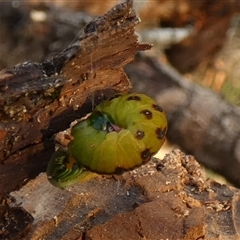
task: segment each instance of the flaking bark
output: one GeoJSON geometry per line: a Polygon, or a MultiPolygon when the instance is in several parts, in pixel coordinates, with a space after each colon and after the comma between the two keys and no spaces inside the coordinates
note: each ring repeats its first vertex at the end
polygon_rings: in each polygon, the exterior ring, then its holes
{"type": "Polygon", "coordinates": [[[132,7],[132,0],[118,5],[101,17],[97,18],[86,25],[79,34],[75,42],[60,53],[40,63],[27,62],[16,66],[12,69],[0,71],[0,157],[2,165],[0,169],[0,185],[1,193],[12,190],[46,169],[47,164],[54,149],[52,137],[56,132],[66,129],[73,120],[81,117],[92,110],[93,95],[95,104],[105,97],[109,97],[118,92],[127,92],[130,88],[130,83],[122,68],[126,64],[132,61],[137,51],[149,49],[150,45],[138,43],[134,28],[139,21],[132,7]]]}
{"type": "Polygon", "coordinates": [[[51,185],[48,181],[45,173],[40,174],[36,179],[30,182],[18,191],[12,192],[11,196],[16,199],[16,203],[10,203],[12,207],[20,205],[34,217],[32,228],[26,239],[33,240],[44,239],[48,240],[55,239],[63,240],[67,239],[118,240],[126,239],[133,240],[149,239],[153,240],[166,239],[191,240],[195,239],[234,240],[240,238],[240,190],[205,179],[204,173],[194,158],[186,155],[178,150],[169,153],[162,161],[153,158],[149,163],[133,171],[127,172],[120,176],[111,177],[107,176],[99,176],[87,182],[77,184],[63,191],[51,185]]]}

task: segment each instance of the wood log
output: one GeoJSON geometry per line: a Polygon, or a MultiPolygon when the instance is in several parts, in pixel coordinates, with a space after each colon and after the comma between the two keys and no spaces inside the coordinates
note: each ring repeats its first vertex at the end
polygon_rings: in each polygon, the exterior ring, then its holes
{"type": "MultiPolygon", "coordinates": [[[[166,156],[162,162],[156,159],[136,170],[125,173],[121,176],[99,176],[86,183],[78,184],[64,191],[54,187],[47,181],[46,173],[42,173],[19,190],[11,193],[10,198],[4,199],[0,206],[0,238],[7,239],[107,239],[184,239],[238,239],[240,235],[240,194],[238,189],[216,183],[210,180],[205,180],[204,174],[192,156],[188,156],[177,150],[166,156]]],[[[86,98],[95,90],[100,92],[96,95],[101,97],[102,90],[95,81],[99,77],[107,82],[104,70],[114,78],[114,72],[111,67],[111,59],[98,59],[95,64],[99,68],[91,66],[92,60],[86,60],[90,56],[86,54],[84,59],[76,57],[81,53],[81,49],[69,59],[54,58],[39,64],[31,63],[19,68],[17,77],[28,75],[20,81],[25,81],[28,88],[32,91],[30,99],[19,86],[19,91],[13,91],[10,97],[10,101],[5,104],[7,108],[2,107],[1,115],[6,122],[1,122],[1,126],[7,123],[9,119],[16,124],[21,123],[30,119],[35,123],[34,114],[39,114],[41,107],[47,105],[57,104],[56,111],[51,113],[52,124],[38,141],[45,141],[44,148],[46,148],[54,131],[50,129],[64,129],[69,126],[60,127],[55,125],[69,125],[64,123],[71,120],[63,117],[69,107],[73,118],[83,116],[83,105],[80,111],[74,111],[78,104],[75,100],[80,96],[72,94],[71,90],[79,81],[86,86],[91,83],[92,89],[79,90],[86,98]],[[35,101],[30,105],[26,105],[27,112],[16,111],[17,107],[24,105],[18,102],[19,98],[25,97],[23,103],[33,101],[38,94],[42,102],[35,101]],[[84,71],[79,74],[72,67],[73,60],[77,60],[77,66],[83,61],[88,66],[82,65],[84,71]],[[32,78],[43,80],[43,86],[34,90],[40,84],[32,85],[32,78]],[[109,61],[107,71],[100,63],[109,61]],[[59,115],[53,115],[60,111],[61,120],[55,121],[59,115]],[[54,85],[53,90],[47,85],[48,81],[54,85]],[[34,113],[33,109],[36,105],[39,109],[34,113]],[[59,88],[55,84],[59,81],[59,88]],[[68,78],[72,75],[74,80],[68,78]],[[46,75],[42,76],[42,70],[46,75]],[[71,102],[71,96],[75,98],[71,102]],[[64,68],[60,67],[62,62],[64,68]],[[77,83],[71,85],[73,81],[77,83]]],[[[163,81],[163,90],[167,95],[167,87],[174,91],[170,96],[172,103],[166,110],[171,113],[178,109],[179,99],[178,90],[185,87],[184,93],[192,100],[189,84],[175,79],[180,76],[164,67],[159,73],[145,63],[140,62],[138,70],[140,75],[138,80],[147,76],[149,80],[161,72],[161,76],[169,81],[163,81]]],[[[6,167],[11,165],[17,178],[16,169],[23,171],[36,169],[36,175],[39,170],[39,161],[29,160],[24,166],[14,165],[15,158],[8,164],[9,158],[19,152],[28,154],[31,147],[39,144],[30,141],[30,144],[15,150],[5,161],[6,167]]],[[[126,85],[116,85],[122,92],[129,83],[124,74],[119,78],[123,64],[114,62],[119,82],[124,78],[126,85]]],[[[16,188],[16,179],[8,177],[8,182],[2,180],[6,175],[1,171],[1,194],[3,185],[12,189],[11,182],[16,188]]],[[[131,44],[141,50],[148,47],[135,42],[131,44]]],[[[107,89],[110,96],[116,90],[114,84],[107,89]]],[[[1,139],[5,139],[6,132],[1,129],[1,139]]],[[[7,73],[10,80],[14,70],[7,73]]],[[[141,86],[147,89],[149,82],[145,85],[140,82],[141,86]]],[[[45,121],[43,117],[38,119],[41,124],[45,121]]],[[[75,45],[68,54],[75,52],[75,45]]],[[[162,96],[160,103],[167,103],[162,96]]],[[[91,108],[91,104],[86,109],[87,113],[91,108]]],[[[174,117],[169,121],[174,125],[174,117]]],[[[181,100],[179,106],[185,106],[181,100]]],[[[176,122],[181,124],[181,117],[176,122]]],[[[156,84],[151,87],[156,89],[156,84]]],[[[4,152],[4,157],[9,153],[4,152]]],[[[63,52],[60,56],[66,56],[63,52]]],[[[136,75],[132,75],[134,81],[136,75]]],[[[121,34],[125,36],[124,30],[121,34]]],[[[95,48],[96,52],[101,50],[95,48]]],[[[54,149],[49,147],[50,151],[54,149]]],[[[159,66],[158,62],[155,66],[159,66]]]]}
{"type": "MultiPolygon", "coordinates": [[[[188,83],[183,85],[184,79],[172,70],[152,60],[148,60],[148,58],[144,58],[138,63],[131,65],[126,69],[135,86],[137,81],[138,86],[134,91],[142,91],[151,95],[158,96],[153,92],[162,91],[169,87],[173,92],[169,92],[164,108],[169,111],[167,108],[173,108],[171,101],[176,92],[172,87],[180,88],[183,94],[176,94],[176,96],[182,95],[182,99],[175,98],[175,110],[169,114],[170,121],[178,120],[170,124],[169,136],[171,141],[182,147],[183,150],[196,156],[198,160],[214,170],[219,172],[228,178],[228,179],[239,187],[239,157],[240,153],[239,146],[239,141],[237,138],[239,123],[236,127],[236,124],[239,120],[239,114],[235,113],[237,108],[224,103],[220,97],[207,90],[200,93],[192,92],[193,88],[197,91],[203,89],[191,84],[190,88],[188,83]],[[211,120],[211,128],[208,121],[202,125],[200,130],[195,125],[200,126],[199,123],[192,123],[196,119],[201,119],[209,111],[208,104],[204,103],[206,98],[213,99],[220,108],[224,108],[229,110],[218,112],[215,107],[215,115],[211,120]],[[177,131],[179,118],[183,120],[183,114],[187,115],[186,118],[193,117],[187,121],[182,121],[183,123],[181,132],[177,131]],[[231,118],[229,126],[229,132],[222,131],[222,126],[226,126],[222,120],[231,118]],[[202,137],[201,143],[198,142],[199,138],[191,137],[192,136],[197,136],[200,131],[207,137],[202,137]],[[181,102],[186,94],[188,102],[186,106],[181,102]],[[191,129],[186,124],[192,121],[191,129]],[[191,105],[191,113],[189,107],[191,100],[194,100],[191,105]],[[186,128],[187,133],[183,133],[183,128],[186,128]],[[215,128],[220,134],[215,134],[215,128]],[[171,131],[171,126],[175,127],[171,131]],[[225,139],[219,140],[225,136],[225,139]],[[186,141],[189,146],[186,146],[186,141]],[[206,130],[202,129],[206,127],[206,130]]],[[[44,12],[47,16],[47,21],[45,25],[54,32],[49,38],[40,31],[37,31],[40,23],[35,23],[35,31],[39,35],[31,35],[26,37],[36,40],[39,39],[47,39],[47,42],[43,42],[40,49],[46,49],[52,39],[56,38],[55,30],[60,28],[61,40],[54,41],[54,46],[61,46],[66,44],[66,41],[69,41],[68,36],[72,36],[78,25],[82,26],[83,22],[87,21],[89,17],[82,13],[72,13],[65,9],[54,8],[48,9],[45,5],[44,12]]],[[[5,55],[1,50],[1,56],[4,55],[4,60],[13,55],[15,59],[19,55],[19,51],[24,51],[23,56],[29,56],[29,47],[33,53],[34,47],[37,43],[36,42],[28,47],[26,52],[26,41],[20,40],[23,35],[18,34],[29,28],[28,24],[25,28],[22,26],[21,31],[16,31],[16,26],[7,26],[11,29],[9,38],[18,39],[20,43],[19,47],[16,41],[11,41],[8,45],[1,48],[11,50],[11,55],[5,55]],[[11,49],[9,45],[17,48],[11,49]]],[[[21,15],[25,16],[27,12],[15,12],[18,10],[29,9],[28,6],[23,8],[14,8],[12,14],[8,12],[9,8],[4,11],[3,19],[0,23],[6,24],[6,21],[9,20],[9,16],[17,16],[21,15]]],[[[24,166],[29,175],[35,176],[39,170],[35,171],[30,163],[24,166]]],[[[42,158],[45,162],[44,166],[38,166],[43,170],[45,169],[47,158],[51,153],[47,153],[42,158]]],[[[216,2],[211,5],[211,9],[218,5],[223,7],[226,3],[220,3],[216,2]]],[[[208,11],[204,7],[202,8],[190,8],[194,11],[208,11]]],[[[177,23],[182,22],[178,17],[171,20],[177,23]]],[[[205,2],[197,3],[190,1],[189,4],[206,4],[205,2]]],[[[38,54],[42,56],[44,51],[38,50],[38,54]]],[[[0,138],[6,133],[0,132],[0,138]]],[[[232,6],[236,4],[235,0],[231,5],[232,6]]],[[[157,7],[153,11],[158,12],[157,7]]],[[[216,20],[216,14],[212,17],[216,20]]],[[[78,113],[78,117],[84,115],[78,113]]],[[[152,5],[145,6],[152,8],[152,5]]],[[[228,16],[229,8],[226,13],[228,16]]],[[[77,112],[73,111],[74,116],[77,112]]],[[[19,169],[23,168],[20,164],[19,169]]],[[[162,7],[159,4],[158,8],[162,7]]],[[[66,128],[69,126],[66,123],[66,128]]],[[[49,132],[52,130],[49,127],[49,132]]],[[[210,29],[212,27],[208,24],[210,29]]],[[[84,78],[84,74],[81,76],[84,78]]]]}
{"type": "Polygon", "coordinates": [[[185,152],[195,156],[198,161],[208,167],[222,174],[230,181],[240,188],[240,108],[227,102],[219,95],[208,89],[199,86],[186,80],[172,68],[160,63],[155,59],[141,54],[135,59],[134,63],[129,64],[126,68],[126,71],[131,80],[133,87],[131,91],[145,93],[157,100],[158,104],[166,111],[169,124],[169,130],[167,136],[171,142],[181,147],[185,152]]]}
{"type": "Polygon", "coordinates": [[[62,240],[69,239],[118,240],[122,239],[137,240],[146,239],[157,240],[161,239],[182,240],[204,239],[209,240],[231,240],[240,239],[240,190],[229,186],[219,184],[211,180],[206,180],[203,172],[194,158],[186,155],[178,150],[169,153],[162,161],[153,158],[149,163],[133,171],[125,173],[121,176],[110,177],[106,176],[99,176],[87,182],[78,184],[65,190],[58,189],[49,183],[45,173],[41,173],[36,179],[31,181],[18,191],[10,193],[16,202],[8,204],[12,207],[19,206],[23,208],[34,217],[32,228],[25,239],[33,240],[42,239],[57,239],[62,240]]]}
{"type": "Polygon", "coordinates": [[[137,51],[149,49],[151,45],[138,43],[134,28],[139,21],[132,7],[132,1],[128,1],[118,5],[104,15],[93,20],[82,29],[75,42],[60,53],[40,63],[27,62],[16,66],[12,69],[0,71],[0,157],[1,161],[0,172],[0,188],[2,194],[8,192],[44,171],[54,149],[52,136],[56,133],[67,128],[72,121],[83,116],[92,110],[93,95],[95,104],[103,98],[112,96],[115,92],[127,92],[130,88],[130,83],[122,68],[126,64],[132,61],[137,51]]]}

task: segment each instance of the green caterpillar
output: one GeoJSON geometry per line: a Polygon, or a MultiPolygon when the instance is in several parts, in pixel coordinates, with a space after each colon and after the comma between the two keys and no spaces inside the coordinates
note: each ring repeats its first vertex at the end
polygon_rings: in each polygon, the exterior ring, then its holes
{"type": "Polygon", "coordinates": [[[73,140],[70,141],[67,151],[62,149],[58,150],[53,156],[50,161],[47,172],[50,182],[59,187],[65,187],[88,178],[94,173],[103,174],[119,174],[125,171],[133,169],[149,161],[152,156],[158,152],[164,142],[167,129],[167,120],[162,108],[158,106],[154,100],[143,94],[131,93],[133,94],[125,94],[111,100],[104,101],[97,106],[88,118],[78,123],[72,128],[71,133],[73,140]]]}

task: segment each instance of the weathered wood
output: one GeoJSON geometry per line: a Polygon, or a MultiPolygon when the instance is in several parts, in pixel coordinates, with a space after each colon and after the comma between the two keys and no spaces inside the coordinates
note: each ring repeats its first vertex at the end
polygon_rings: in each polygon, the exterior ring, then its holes
{"type": "Polygon", "coordinates": [[[32,216],[22,208],[18,206],[14,207],[10,207],[9,204],[13,199],[9,198],[0,198],[0,239],[8,240],[9,239],[14,240],[18,240],[27,235],[31,227],[34,220],[32,216]]]}
{"type": "MultiPolygon", "coordinates": [[[[166,49],[166,55],[169,61],[176,69],[182,73],[192,72],[201,65],[208,66],[214,66],[214,59],[217,55],[220,49],[222,49],[226,39],[227,33],[231,24],[234,15],[239,13],[240,10],[239,5],[237,0],[229,1],[215,1],[210,4],[208,0],[198,1],[190,1],[188,3],[190,12],[188,18],[184,17],[182,13],[182,20],[186,20],[186,19],[193,21],[194,30],[190,36],[182,41],[173,45],[168,49],[166,49]]],[[[172,19],[177,26],[179,21],[178,17],[172,19]]],[[[185,27],[187,24],[185,21],[185,27]]]]}
{"type": "Polygon", "coordinates": [[[132,1],[128,1],[118,5],[104,15],[87,24],[82,30],[74,43],[57,55],[41,63],[26,62],[8,70],[0,71],[0,157],[2,165],[0,167],[0,188],[2,193],[12,190],[45,169],[50,156],[54,150],[52,138],[53,134],[67,128],[72,121],[83,116],[92,110],[92,100],[95,95],[95,104],[102,98],[111,96],[116,92],[127,92],[130,87],[129,81],[122,68],[126,64],[132,61],[137,51],[149,49],[150,45],[138,43],[134,28],[139,21],[132,7],[132,1]]]}
{"type": "Polygon", "coordinates": [[[240,108],[227,102],[219,95],[208,89],[199,86],[186,80],[171,68],[160,63],[155,59],[145,56],[142,54],[132,63],[126,67],[126,71],[131,80],[133,86],[132,91],[137,92],[141,92],[153,97],[166,112],[169,123],[168,139],[173,143],[178,145],[186,152],[194,155],[199,162],[212,169],[220,173],[237,186],[240,186],[240,108]]]}
{"type": "MultiPolygon", "coordinates": [[[[213,169],[220,171],[222,174],[227,176],[230,180],[236,184],[238,184],[239,180],[238,174],[239,172],[239,167],[237,159],[239,159],[239,139],[234,145],[235,145],[234,150],[231,150],[228,143],[233,142],[232,137],[228,138],[232,133],[237,134],[238,126],[235,133],[232,129],[223,141],[219,141],[218,135],[211,136],[211,138],[208,137],[208,133],[210,133],[207,129],[205,132],[207,137],[204,139],[203,137],[203,142],[206,146],[200,151],[204,151],[204,158],[207,160],[201,159],[201,154],[196,148],[196,151],[191,148],[186,148],[182,146],[184,150],[188,151],[193,154],[198,151],[196,158],[201,162],[207,161],[206,165],[211,168],[213,164],[213,169]],[[218,151],[220,158],[216,158],[217,154],[213,153],[214,149],[213,146],[216,145],[221,149],[215,150],[218,151]],[[225,148],[228,148],[226,153],[222,154],[225,148]],[[208,156],[208,151],[210,151],[210,156],[208,156]],[[231,157],[234,153],[234,158],[231,157]],[[211,144],[208,147],[207,144],[211,144]],[[207,163],[211,161],[211,164],[207,163]]],[[[146,65],[142,60],[139,64],[137,68],[130,69],[132,65],[127,68],[128,72],[131,73],[131,77],[135,85],[136,80],[140,87],[134,91],[142,91],[143,89],[149,94],[151,94],[151,91],[156,92],[156,89],[163,90],[165,90],[165,87],[168,87],[172,89],[173,86],[179,86],[178,81],[171,81],[175,78],[183,79],[179,75],[175,73],[171,70],[167,70],[161,63],[159,66],[157,62],[154,68],[150,62],[145,57],[146,65]],[[142,82],[146,81],[146,83],[141,83],[136,79],[141,79],[142,82]],[[154,69],[158,65],[158,70],[154,69]],[[154,78],[156,82],[151,80],[154,78]]],[[[78,21],[83,22],[87,20],[89,16],[84,15],[80,13],[71,13],[64,9],[58,10],[60,9],[54,9],[54,11],[50,11],[48,8],[48,11],[45,11],[49,19],[53,21],[51,25],[48,19],[46,25],[51,29],[56,29],[56,27],[60,26],[59,28],[63,29],[61,32],[62,36],[66,36],[66,37],[62,37],[61,41],[54,42],[54,45],[59,46],[65,45],[67,36],[72,36],[71,34],[75,31],[77,24],[83,24],[78,21]],[[63,31],[68,28],[67,32],[63,31]],[[65,27],[68,26],[69,28],[65,27]]],[[[186,140],[183,141],[183,138],[187,137],[185,138],[192,144],[195,142],[195,148],[200,147],[203,145],[198,143],[194,140],[197,138],[192,139],[188,133],[193,134],[189,127],[186,134],[179,133],[175,131],[177,124],[173,124],[174,128],[173,131],[169,131],[173,134],[169,134],[170,138],[174,137],[174,142],[177,144],[182,145],[186,140]],[[176,133],[176,136],[173,135],[176,133]]],[[[155,15],[157,19],[151,18],[150,21],[154,20],[157,25],[161,16],[159,9],[163,6],[160,4],[158,5],[156,1],[154,4],[148,5],[143,5],[144,7],[153,9],[149,12],[154,11],[160,15],[155,15]],[[155,4],[159,8],[155,8],[155,4]]],[[[188,87],[183,91],[187,95],[192,96],[195,101],[202,105],[206,106],[206,112],[208,109],[207,104],[201,104],[206,101],[200,100],[204,97],[202,95],[199,101],[198,94],[192,95],[191,94],[191,89],[196,87],[189,88],[188,87]],[[188,94],[188,88],[190,92],[188,94]]],[[[175,22],[172,25],[181,24],[180,26],[184,26],[187,22],[181,22],[187,20],[179,15],[171,19],[171,12],[168,12],[169,15],[167,20],[175,22]]],[[[191,1],[187,3],[195,7],[189,9],[194,12],[202,12],[209,11],[205,7],[197,8],[196,9],[195,4],[203,5],[206,4],[206,1],[200,2],[199,3],[191,1]]],[[[188,116],[199,116],[201,117],[205,115],[203,111],[197,115],[200,109],[192,109],[193,114],[189,115],[185,109],[187,109],[187,105],[186,107],[183,112],[188,114],[188,116]]],[[[12,38],[15,39],[15,38],[20,39],[23,35],[16,35],[25,30],[23,29],[14,32],[13,29],[19,29],[17,28],[12,29],[13,33],[12,38]]],[[[215,2],[210,6],[214,13],[214,6],[221,5],[221,9],[227,3],[221,3],[215,2]]],[[[182,111],[176,111],[174,116],[177,120],[182,118],[182,111]],[[176,117],[177,113],[180,113],[180,118],[176,117]]],[[[15,13],[18,9],[19,11],[24,8],[17,9],[13,8],[14,14],[5,14],[7,20],[8,15],[12,16],[13,15],[19,15],[19,12],[15,13]]],[[[223,15],[228,14],[229,12],[236,3],[236,0],[230,4],[230,9],[227,9],[226,13],[223,12],[223,15]]],[[[29,166],[29,172],[31,171],[33,176],[36,175],[39,170],[33,171],[31,165],[27,165],[29,166]]],[[[42,36],[41,34],[36,36],[33,40],[40,38],[46,39],[46,35],[42,36]]],[[[39,149],[34,150],[35,145],[32,148],[33,153],[39,151],[40,148],[43,149],[43,146],[38,146],[39,149]]],[[[201,19],[200,15],[202,14],[198,15],[197,21],[201,21],[204,20],[206,26],[207,26],[205,20],[209,20],[207,19],[201,19]]],[[[215,19],[216,20],[219,16],[215,15],[213,16],[209,16],[209,19],[215,19]]],[[[19,49],[22,51],[24,42],[22,39],[19,49]]],[[[10,52],[12,54],[7,56],[17,55],[17,54],[14,50],[10,52]]],[[[167,94],[171,98],[173,95],[174,97],[176,92],[171,93],[167,94]]],[[[0,132],[0,138],[7,133],[5,132],[0,132]]],[[[24,56],[28,56],[29,51],[24,51],[24,56]]],[[[11,42],[10,46],[15,46],[17,42],[11,42]]],[[[195,57],[197,56],[198,62],[199,64],[200,55],[198,53],[195,57]]],[[[217,100],[217,106],[221,102],[221,98],[217,97],[220,100],[217,100]]],[[[168,99],[165,108],[172,106],[171,104],[168,104],[168,99]]],[[[144,20],[147,22],[146,15],[142,15],[144,20]]],[[[53,37],[51,34],[51,39],[55,39],[56,37],[53,33],[53,37]]],[[[43,170],[46,164],[43,166],[38,166],[43,170]]],[[[181,61],[189,64],[190,63],[188,58],[187,62],[185,61],[181,61]]],[[[195,106],[199,108],[198,104],[192,105],[193,108],[195,106]]],[[[69,119],[74,117],[69,113],[69,119]]],[[[201,52],[201,48],[197,48],[196,50],[201,52]]],[[[47,151],[46,156],[51,155],[47,151]]],[[[182,4],[178,5],[180,10],[182,4]]],[[[27,15],[25,11],[22,15],[27,15]]],[[[218,116],[221,117],[220,110],[218,116]]],[[[231,116],[231,113],[227,113],[227,115],[231,116]]],[[[192,127],[192,130],[196,129],[196,127],[192,127]]],[[[217,131],[222,131],[220,127],[217,131]]],[[[27,6],[23,9],[29,9],[27,6]]],[[[33,38],[32,35],[27,38],[33,38]]],[[[217,120],[216,123],[221,121],[222,120],[217,120]]],[[[9,47],[3,46],[4,49],[9,47]]],[[[25,25],[25,29],[29,27],[25,25]]],[[[30,45],[29,48],[34,49],[30,45]]],[[[40,47],[40,49],[44,49],[44,47],[40,47]]],[[[181,86],[178,88],[186,88],[181,86]]],[[[44,155],[42,159],[46,159],[44,155]]],[[[212,27],[208,24],[210,29],[212,27]]],[[[219,26],[217,23],[217,30],[219,26]]],[[[205,33],[202,30],[201,33],[205,33]]],[[[184,82],[181,79],[180,82],[184,82]]],[[[51,130],[49,127],[49,133],[51,130]]],[[[172,123],[169,127],[171,128],[172,123]]],[[[225,133],[222,132],[223,136],[225,133]]],[[[10,181],[8,184],[11,185],[10,181]]],[[[215,9],[220,9],[219,7],[215,9]]],[[[46,42],[44,46],[46,47],[46,42]]],[[[66,123],[66,128],[68,127],[66,123]]],[[[211,95],[211,92],[208,93],[211,95]]],[[[202,26],[201,24],[198,26],[202,26]]],[[[84,73],[82,76],[84,77],[84,73]]],[[[27,24],[26,22],[23,23],[27,24]]],[[[38,25],[37,23],[34,24],[38,25]]],[[[164,10],[164,4],[163,9],[164,10]]],[[[202,43],[202,37],[201,40],[202,43]]],[[[41,55],[41,53],[38,54],[41,55]]],[[[238,122],[238,116],[237,119],[238,122]]],[[[173,141],[173,139],[170,140],[173,141]]]]}
{"type": "Polygon", "coordinates": [[[115,240],[125,239],[134,240],[149,239],[153,240],[166,239],[192,240],[197,239],[217,239],[228,240],[240,238],[240,190],[229,186],[219,184],[210,180],[206,180],[203,172],[194,158],[186,155],[178,149],[165,156],[163,162],[153,158],[148,164],[135,170],[114,178],[99,175],[95,178],[87,182],[78,184],[63,191],[51,185],[48,181],[45,173],[41,173],[35,180],[31,181],[21,189],[10,194],[17,200],[11,206],[19,205],[26,209],[34,218],[32,229],[27,238],[32,240],[43,239],[93,239],[115,240]]]}

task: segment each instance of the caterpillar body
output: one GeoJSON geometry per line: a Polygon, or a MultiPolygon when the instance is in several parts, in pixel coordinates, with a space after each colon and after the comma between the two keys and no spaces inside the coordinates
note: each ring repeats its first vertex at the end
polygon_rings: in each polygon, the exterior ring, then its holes
{"type": "Polygon", "coordinates": [[[78,123],[72,128],[71,133],[73,140],[70,141],[67,152],[61,149],[54,154],[49,163],[47,172],[49,180],[55,185],[60,187],[64,187],[83,180],[87,176],[93,172],[101,174],[119,174],[125,171],[133,169],[149,161],[152,156],[158,152],[164,142],[167,130],[167,120],[162,108],[158,106],[154,100],[143,94],[131,93],[133,94],[125,94],[113,99],[102,102],[97,106],[88,118],[78,123]]]}

